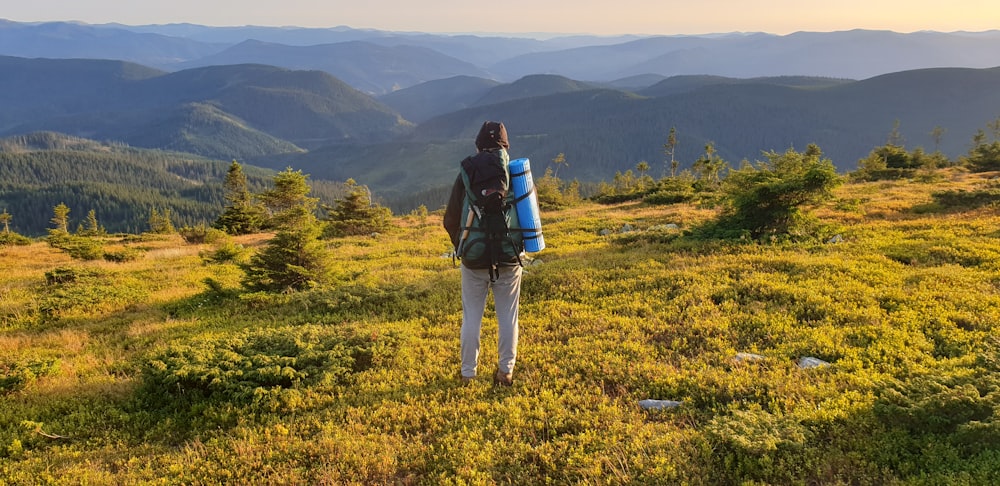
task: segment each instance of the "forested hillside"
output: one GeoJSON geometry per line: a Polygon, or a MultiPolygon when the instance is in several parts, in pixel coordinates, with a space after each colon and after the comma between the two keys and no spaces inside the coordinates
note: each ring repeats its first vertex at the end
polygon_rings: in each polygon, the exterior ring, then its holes
{"type": "Polygon", "coordinates": [[[15,74],[0,78],[0,98],[6,109],[0,113],[0,136],[48,130],[99,140],[110,140],[146,148],[181,150],[224,160],[243,157],[297,152],[306,147],[349,142],[370,143],[386,140],[406,131],[410,124],[383,105],[329,75],[318,71],[296,71],[261,65],[218,66],[166,73],[132,64],[112,61],[52,60],[0,57],[0,70],[15,74]]]}
{"type": "Polygon", "coordinates": [[[673,76],[642,88],[634,91],[645,96],[658,97],[682,94],[709,86],[747,84],[762,84],[801,88],[823,88],[853,82],[849,79],[797,76],[788,76],[745,78],[735,78],[720,76],[698,75],[679,75],[673,76]]]}
{"type": "MultiPolygon", "coordinates": [[[[687,168],[704,153],[706,144],[711,142],[719,155],[732,165],[759,159],[762,151],[804,147],[812,142],[820,145],[841,171],[851,171],[874,148],[885,143],[896,125],[906,147],[922,147],[929,152],[940,150],[952,159],[966,153],[975,134],[1000,114],[1000,69],[931,69],[898,73],[854,82],[829,81],[828,85],[796,85],[778,77],[755,82],[718,83],[709,79],[663,96],[643,96],[612,89],[595,89],[513,100],[495,105],[475,107],[443,115],[419,124],[410,139],[428,142],[466,140],[470,144],[483,118],[503,119],[512,138],[512,154],[533,158],[542,168],[558,154],[563,152],[569,164],[563,175],[585,181],[606,179],[609,174],[632,169],[643,160],[661,174],[665,159],[663,148],[670,128],[677,128],[676,158],[687,168]],[[935,126],[944,130],[944,136],[934,139],[935,126]]],[[[421,167],[436,167],[444,161],[411,153],[421,167]]],[[[461,151],[451,154],[452,165],[463,156],[461,151]]],[[[379,188],[379,180],[359,178],[379,188]]]]}
{"type": "MultiPolygon", "coordinates": [[[[100,224],[110,232],[138,233],[148,229],[151,210],[170,210],[175,226],[209,224],[218,218],[224,205],[222,184],[230,162],[206,159],[187,154],[104,145],[48,133],[0,139],[0,211],[5,210],[13,216],[10,230],[29,236],[45,235],[55,206],[63,202],[72,210],[69,219],[72,230],[82,223],[88,212],[94,210],[100,224]]],[[[247,166],[246,171],[250,187],[257,192],[268,186],[274,171],[247,166]]],[[[341,195],[339,185],[331,182],[316,182],[314,192],[328,204],[341,195]]]]}
{"type": "Polygon", "coordinates": [[[467,108],[478,102],[492,89],[501,84],[497,81],[483,78],[464,76],[457,76],[423,83],[379,96],[379,100],[400,113],[408,120],[419,123],[435,116],[467,108]]]}
{"type": "MultiPolygon", "coordinates": [[[[563,177],[593,184],[645,163],[659,176],[667,171],[663,146],[672,127],[676,132],[674,155],[682,170],[692,167],[708,146],[731,166],[758,159],[764,151],[820,145],[842,173],[851,170],[894,132],[906,148],[939,151],[952,160],[968,152],[972,137],[1000,114],[1000,68],[982,69],[939,68],[895,73],[858,81],[793,76],[750,79],[721,78],[708,76],[669,78],[649,88],[633,91],[592,85],[558,76],[536,74],[508,84],[494,84],[479,78],[458,78],[403,90],[388,100],[424,120],[416,126],[391,108],[324,73],[253,65],[216,66],[164,73],[128,63],[101,61],[55,61],[0,58],[0,62],[19,74],[0,79],[0,96],[10,109],[0,113],[0,133],[16,134],[47,130],[133,146],[197,154],[217,160],[234,160],[279,171],[289,166],[303,169],[318,179],[341,181],[351,177],[386,199],[414,201],[413,194],[438,194],[453,178],[456,164],[473,150],[474,133],[486,118],[505,122],[512,140],[512,155],[531,158],[540,174],[558,154],[565,154],[563,177]],[[439,114],[438,108],[458,110],[439,114]]],[[[418,202],[433,208],[444,202],[435,199],[418,202]]],[[[405,211],[415,208],[409,203],[394,206],[405,211]]]]}

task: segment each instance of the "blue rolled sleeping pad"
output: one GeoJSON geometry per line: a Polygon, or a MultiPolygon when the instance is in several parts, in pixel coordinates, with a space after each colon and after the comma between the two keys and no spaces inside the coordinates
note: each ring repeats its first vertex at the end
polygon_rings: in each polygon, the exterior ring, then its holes
{"type": "Polygon", "coordinates": [[[519,158],[509,162],[509,168],[515,199],[515,206],[519,224],[523,231],[524,251],[529,252],[538,252],[545,248],[538,204],[530,169],[530,162],[528,158],[519,158]]]}

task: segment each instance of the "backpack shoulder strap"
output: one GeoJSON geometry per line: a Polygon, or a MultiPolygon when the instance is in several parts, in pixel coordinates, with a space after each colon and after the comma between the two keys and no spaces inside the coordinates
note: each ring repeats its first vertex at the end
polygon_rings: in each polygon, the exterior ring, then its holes
{"type": "Polygon", "coordinates": [[[466,203],[471,204],[475,199],[475,195],[471,187],[471,183],[469,175],[464,165],[464,163],[460,168],[460,173],[463,183],[465,190],[466,199],[466,203]]]}
{"type": "Polygon", "coordinates": [[[460,234],[458,247],[456,249],[455,254],[460,260],[465,245],[469,238],[470,232],[473,226],[475,215],[475,196],[472,191],[469,176],[463,163],[460,167],[460,174],[465,190],[465,194],[461,208],[461,215],[463,219],[460,228],[460,234]]]}

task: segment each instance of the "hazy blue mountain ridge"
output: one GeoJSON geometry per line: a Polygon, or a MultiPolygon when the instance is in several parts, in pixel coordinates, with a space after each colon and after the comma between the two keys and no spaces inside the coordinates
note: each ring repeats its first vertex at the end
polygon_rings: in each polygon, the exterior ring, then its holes
{"type": "Polygon", "coordinates": [[[372,143],[386,140],[405,132],[411,125],[392,110],[328,74],[318,71],[293,71],[272,66],[254,65],[213,66],[170,73],[152,71],[116,61],[59,60],[0,58],[0,71],[17,72],[13,77],[0,77],[0,100],[8,108],[0,112],[0,136],[48,130],[100,140],[115,140],[142,147],[190,151],[197,154],[229,160],[236,158],[302,151],[298,146],[311,147],[345,142],[372,143]],[[130,77],[121,73],[140,73],[130,77]]]}
{"type": "Polygon", "coordinates": [[[722,76],[700,75],[679,75],[668,78],[642,89],[635,90],[638,94],[654,97],[685,93],[696,89],[714,85],[755,84],[763,84],[793,87],[810,88],[823,88],[853,82],[853,80],[817,77],[797,76],[782,76],[751,78],[731,78],[722,76]]]}
{"type": "Polygon", "coordinates": [[[368,93],[381,94],[427,81],[465,75],[510,82],[531,74],[554,74],[585,82],[607,82],[644,75],[715,75],[740,78],[793,75],[862,79],[892,72],[933,67],[991,67],[1000,65],[1000,31],[939,33],[935,32],[894,33],[889,31],[857,30],[834,32],[798,32],[786,35],[760,33],[660,36],[551,36],[539,39],[498,34],[440,34],[393,32],[343,27],[312,29],[289,27],[214,27],[180,24],[154,26],[94,25],[60,22],[32,24],[0,21],[0,55],[24,57],[122,59],[162,69],[173,70],[222,63],[264,63],[292,69],[323,70],[368,93]]]}
{"type": "Polygon", "coordinates": [[[984,68],[1000,66],[1000,32],[994,31],[977,34],[951,34],[931,32],[919,32],[904,34],[886,31],[853,30],[827,33],[801,32],[780,36],[758,34],[742,38],[727,37],[694,49],[673,49],[647,61],[617,72],[617,76],[622,77],[652,72],[667,75],[692,74],[708,74],[745,78],[767,76],[794,75],[862,79],[893,72],[934,67],[963,67],[984,68]]]}
{"type": "Polygon", "coordinates": [[[467,76],[456,76],[454,77],[431,81],[398,90],[379,96],[378,100],[397,111],[408,120],[419,123],[435,116],[469,107],[479,101],[492,89],[502,83],[490,79],[467,76]]]}
{"type": "Polygon", "coordinates": [[[234,45],[249,39],[293,46],[306,46],[354,41],[365,41],[386,46],[408,45],[429,48],[444,54],[478,65],[488,65],[497,61],[527,53],[559,50],[590,45],[616,44],[639,38],[634,35],[609,36],[540,34],[536,36],[500,34],[435,34],[419,32],[397,32],[372,29],[357,29],[344,26],[320,28],[247,26],[219,27],[190,24],[180,24],[125,26],[118,24],[95,25],[94,28],[108,26],[189,39],[202,42],[234,45]]]}
{"type": "Polygon", "coordinates": [[[718,36],[690,36],[652,37],[615,45],[582,47],[574,49],[529,54],[506,60],[489,67],[492,71],[517,77],[534,73],[560,74],[571,78],[592,81],[605,81],[652,73],[666,76],[683,75],[716,75],[741,78],[792,75],[861,79],[891,72],[932,67],[967,67],[986,68],[1000,65],[1000,31],[971,34],[922,32],[904,34],[886,31],[853,30],[827,33],[800,32],[782,36],[761,33],[718,36]]]}
{"type": "Polygon", "coordinates": [[[229,44],[218,44],[153,33],[136,32],[125,26],[98,27],[86,24],[65,22],[27,23],[12,22],[0,20],[0,55],[33,58],[37,57],[52,58],[105,59],[123,60],[160,68],[182,61],[204,57],[226,48],[229,44]]]}
{"type": "Polygon", "coordinates": [[[299,70],[320,70],[332,75],[361,91],[373,94],[380,94],[432,80],[461,75],[484,77],[491,77],[488,72],[469,63],[426,48],[403,45],[388,47],[365,41],[355,41],[299,47],[248,40],[216,54],[175,65],[179,68],[237,64],[264,64],[299,70]]]}

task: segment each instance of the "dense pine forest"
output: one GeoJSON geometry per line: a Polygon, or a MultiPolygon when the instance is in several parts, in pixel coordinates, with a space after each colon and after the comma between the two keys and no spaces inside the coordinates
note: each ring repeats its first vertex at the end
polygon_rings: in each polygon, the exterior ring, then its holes
{"type": "MultiPolygon", "coordinates": [[[[148,229],[148,219],[152,210],[171,210],[177,226],[207,224],[216,219],[224,202],[223,182],[230,163],[187,154],[109,145],[52,133],[39,133],[31,135],[7,138],[0,142],[0,209],[14,215],[9,228],[24,235],[37,236],[46,234],[53,207],[63,203],[71,209],[70,226],[75,229],[89,211],[94,211],[102,224],[111,233],[140,233],[148,229]]],[[[248,186],[255,191],[262,191],[269,183],[275,171],[250,166],[246,166],[248,186]]],[[[313,192],[328,204],[343,194],[343,184],[331,181],[318,181],[313,184],[313,192]]]]}

